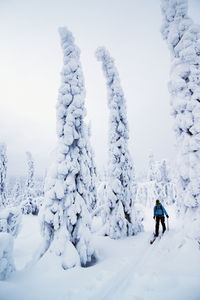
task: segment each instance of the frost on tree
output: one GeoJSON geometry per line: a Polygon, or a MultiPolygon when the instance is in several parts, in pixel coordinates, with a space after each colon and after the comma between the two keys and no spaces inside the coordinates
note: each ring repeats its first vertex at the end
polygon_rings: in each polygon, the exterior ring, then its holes
{"type": "Polygon", "coordinates": [[[62,268],[66,269],[80,264],[84,266],[91,262],[95,257],[95,251],[93,246],[90,225],[91,227],[91,218],[88,209],[88,203],[92,202],[89,198],[90,189],[92,185],[91,173],[88,155],[91,155],[88,140],[88,132],[87,128],[84,124],[84,118],[86,114],[85,105],[85,94],[84,81],[80,61],[80,51],[74,43],[74,39],[71,33],[65,28],[59,29],[64,57],[64,64],[61,75],[62,79],[57,104],[57,129],[58,145],[55,162],[51,167],[48,173],[45,184],[45,198],[42,210],[42,229],[46,244],[46,251],[49,247],[49,252],[55,254],[59,257],[62,268]]]}
{"type": "Polygon", "coordinates": [[[26,185],[25,199],[22,204],[22,210],[23,214],[31,214],[36,215],[38,214],[38,210],[35,197],[34,188],[34,163],[32,155],[30,152],[26,152],[27,162],[28,168],[28,172],[27,176],[26,185]]]}
{"type": "Polygon", "coordinates": [[[132,161],[129,153],[128,146],[129,133],[126,112],[126,105],[123,92],[121,87],[118,73],[115,66],[114,61],[110,56],[107,50],[103,48],[99,48],[96,53],[97,59],[102,61],[103,69],[105,77],[106,77],[108,93],[108,104],[110,111],[109,134],[109,171],[108,199],[109,211],[108,222],[108,235],[114,238],[118,238],[135,234],[139,230],[140,226],[134,208],[133,203],[134,173],[132,161]]]}
{"type": "Polygon", "coordinates": [[[195,25],[191,19],[187,15],[187,0],[162,0],[163,25],[161,31],[169,47],[171,54],[171,80],[169,84],[169,88],[171,95],[171,99],[172,113],[175,120],[174,129],[177,136],[179,176],[179,183],[183,192],[183,198],[184,208],[197,208],[200,204],[200,26],[195,25]]]}
{"type": "Polygon", "coordinates": [[[7,160],[6,149],[6,145],[1,143],[0,146],[0,207],[5,206],[6,204],[6,184],[7,166],[7,160]]]}

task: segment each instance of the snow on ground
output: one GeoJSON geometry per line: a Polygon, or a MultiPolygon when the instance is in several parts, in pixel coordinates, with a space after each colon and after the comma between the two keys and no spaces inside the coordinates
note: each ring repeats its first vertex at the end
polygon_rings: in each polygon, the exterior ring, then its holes
{"type": "Polygon", "coordinates": [[[15,263],[17,270],[20,270],[24,268],[32,259],[34,254],[40,246],[41,242],[42,242],[42,238],[40,234],[40,225],[37,217],[35,217],[28,215],[24,215],[22,220],[22,224],[21,226],[22,228],[16,240],[15,239],[14,250],[15,263]]]}
{"type": "Polygon", "coordinates": [[[38,217],[26,216],[23,219],[22,229],[15,242],[14,253],[15,262],[17,270],[8,281],[0,281],[0,300],[73,300],[81,299],[100,300],[100,299],[147,300],[167,299],[174,300],[200,300],[200,252],[197,245],[193,240],[183,236],[173,212],[173,207],[167,209],[170,216],[169,222],[170,230],[160,240],[156,240],[154,244],[150,246],[149,241],[152,235],[154,221],[152,218],[152,210],[146,210],[145,219],[145,232],[133,237],[120,240],[112,240],[107,237],[95,237],[95,243],[98,250],[99,260],[97,264],[88,268],[77,267],[66,271],[59,269],[56,261],[52,259],[50,254],[44,256],[38,263],[33,265],[29,264],[40,246],[42,240],[40,234],[38,221],[38,217]]]}

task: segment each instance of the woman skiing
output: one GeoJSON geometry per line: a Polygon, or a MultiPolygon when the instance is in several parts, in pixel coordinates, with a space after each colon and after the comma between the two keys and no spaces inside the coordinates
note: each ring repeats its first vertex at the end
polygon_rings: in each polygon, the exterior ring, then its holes
{"type": "Polygon", "coordinates": [[[162,225],[163,230],[163,234],[164,233],[166,229],[165,220],[164,213],[168,219],[169,217],[165,209],[162,204],[161,204],[159,200],[156,200],[156,205],[154,207],[154,214],[153,218],[156,219],[155,232],[155,237],[158,237],[159,233],[159,226],[160,220],[162,225]]]}

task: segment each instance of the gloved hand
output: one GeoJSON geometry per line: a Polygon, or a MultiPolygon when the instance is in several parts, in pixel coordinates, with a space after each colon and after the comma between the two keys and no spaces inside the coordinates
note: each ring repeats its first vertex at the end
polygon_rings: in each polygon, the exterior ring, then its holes
{"type": "Polygon", "coordinates": [[[155,216],[153,216],[153,219],[155,219],[155,216]]]}
{"type": "Polygon", "coordinates": [[[168,217],[170,216],[166,215],[167,218],[170,218],[168,217]]]}

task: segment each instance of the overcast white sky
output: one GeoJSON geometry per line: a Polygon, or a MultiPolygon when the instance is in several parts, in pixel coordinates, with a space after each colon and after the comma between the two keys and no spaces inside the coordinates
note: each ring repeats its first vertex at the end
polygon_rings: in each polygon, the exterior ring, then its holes
{"type": "MultiPolygon", "coordinates": [[[[61,26],[66,26],[71,30],[80,49],[87,94],[86,105],[89,119],[92,125],[92,143],[96,156],[96,161],[99,168],[105,166],[107,161],[108,129],[108,116],[106,87],[100,63],[96,61],[94,53],[98,46],[106,46],[115,59],[116,63],[127,102],[128,116],[130,131],[130,151],[136,166],[137,175],[144,170],[150,149],[154,152],[156,159],[168,158],[172,159],[175,153],[174,144],[173,121],[170,116],[169,96],[167,86],[169,75],[170,58],[168,49],[160,34],[160,28],[162,19],[159,0],[38,0],[0,0],[0,142],[6,142],[9,165],[9,175],[26,175],[25,152],[30,151],[35,159],[37,173],[43,175],[50,161],[49,157],[56,145],[56,132],[55,108],[60,82],[60,73],[62,66],[62,53],[57,29],[61,26]]],[[[200,23],[200,0],[189,0],[189,13],[196,23],[200,23]]]]}

